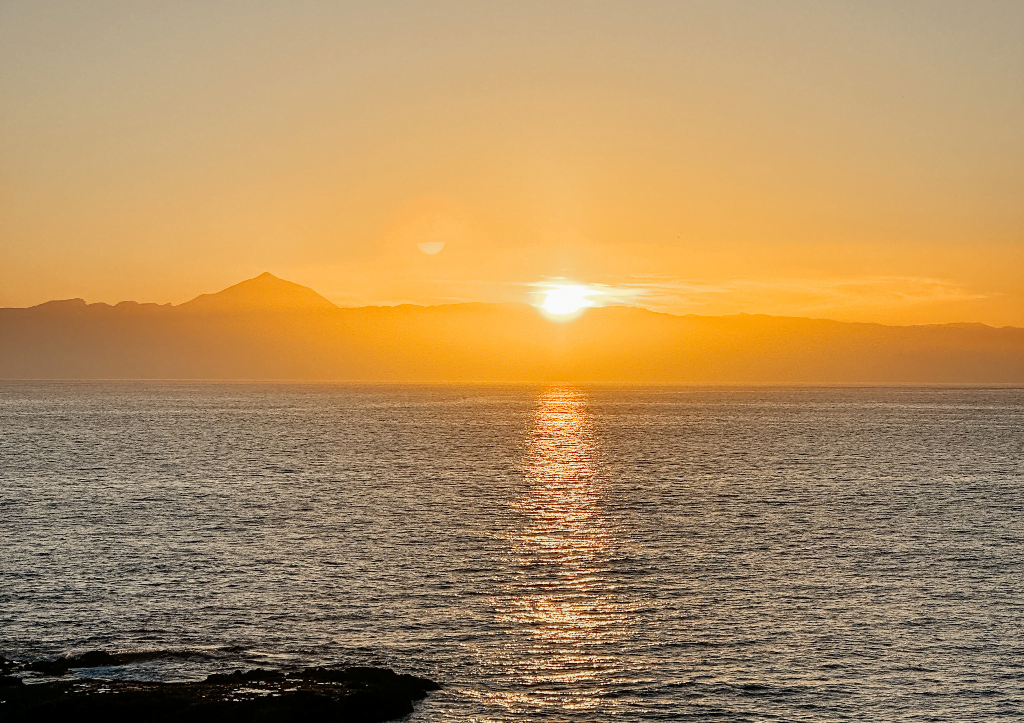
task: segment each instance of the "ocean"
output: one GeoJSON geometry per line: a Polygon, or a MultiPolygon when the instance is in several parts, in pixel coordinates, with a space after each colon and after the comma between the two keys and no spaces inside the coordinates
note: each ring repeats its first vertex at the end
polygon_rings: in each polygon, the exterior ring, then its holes
{"type": "Polygon", "coordinates": [[[969,387],[630,387],[553,385],[400,385],[143,382],[0,382],[0,656],[34,659],[99,649],[155,651],[131,666],[74,671],[80,675],[187,681],[238,668],[345,663],[378,665],[433,678],[445,686],[420,704],[409,721],[979,721],[1024,720],[1024,389],[969,387]]]}

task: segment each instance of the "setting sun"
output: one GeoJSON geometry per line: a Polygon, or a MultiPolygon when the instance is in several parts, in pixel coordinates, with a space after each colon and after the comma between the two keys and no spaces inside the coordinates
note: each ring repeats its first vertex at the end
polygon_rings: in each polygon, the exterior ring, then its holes
{"type": "Polygon", "coordinates": [[[595,305],[589,297],[599,293],[585,286],[577,285],[559,285],[544,292],[544,300],[540,307],[547,313],[556,316],[563,316],[573,314],[583,309],[595,305]]]}

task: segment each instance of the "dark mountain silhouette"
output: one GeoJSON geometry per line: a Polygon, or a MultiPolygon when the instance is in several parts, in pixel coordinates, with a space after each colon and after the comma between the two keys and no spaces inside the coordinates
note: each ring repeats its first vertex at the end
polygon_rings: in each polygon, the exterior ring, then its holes
{"type": "Polygon", "coordinates": [[[364,380],[369,381],[544,380],[667,383],[1024,383],[1024,329],[970,324],[899,326],[758,315],[675,316],[633,307],[593,308],[571,323],[552,323],[526,304],[489,304],[340,308],[305,287],[266,274],[178,306],[134,303],[87,304],[81,299],[55,301],[24,309],[0,309],[0,378],[130,378],[364,380]]]}
{"type": "Polygon", "coordinates": [[[311,289],[276,277],[266,272],[256,277],[242,282],[214,294],[204,294],[177,307],[193,311],[280,310],[314,310],[337,309],[338,307],[311,289]]]}

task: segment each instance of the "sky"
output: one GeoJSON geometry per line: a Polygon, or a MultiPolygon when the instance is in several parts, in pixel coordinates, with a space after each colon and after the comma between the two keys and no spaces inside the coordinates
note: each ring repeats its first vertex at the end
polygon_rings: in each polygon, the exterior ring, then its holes
{"type": "Polygon", "coordinates": [[[534,300],[546,284],[591,284],[600,303],[625,303],[677,314],[760,313],[901,324],[964,322],[1024,326],[1024,2],[983,0],[706,2],[305,2],[0,0],[0,306],[26,306],[57,298],[180,303],[266,271],[313,288],[340,306],[534,300]]]}

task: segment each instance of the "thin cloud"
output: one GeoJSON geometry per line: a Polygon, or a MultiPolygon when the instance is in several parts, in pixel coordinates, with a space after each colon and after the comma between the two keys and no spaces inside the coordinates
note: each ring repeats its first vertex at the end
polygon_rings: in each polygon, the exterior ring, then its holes
{"type": "Polygon", "coordinates": [[[782,313],[802,315],[822,313],[840,313],[851,310],[904,308],[951,302],[975,301],[992,298],[993,294],[976,291],[944,279],[900,276],[872,276],[856,278],[824,279],[793,278],[768,280],[734,279],[717,283],[645,279],[633,285],[641,305],[654,310],[698,311],[705,307],[714,307],[717,313],[728,313],[729,309],[754,313],[782,313]]]}

